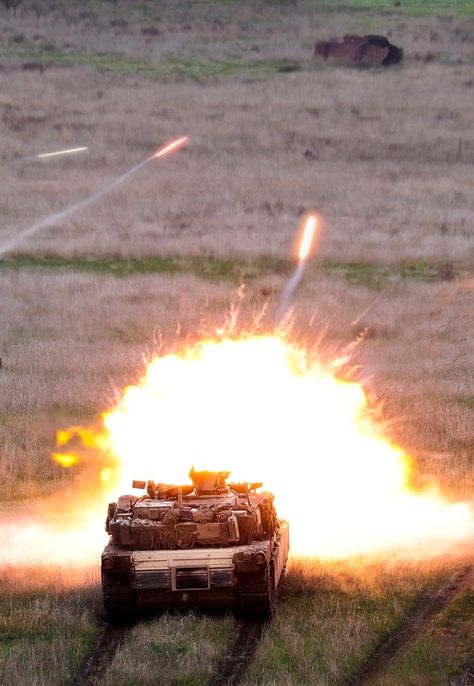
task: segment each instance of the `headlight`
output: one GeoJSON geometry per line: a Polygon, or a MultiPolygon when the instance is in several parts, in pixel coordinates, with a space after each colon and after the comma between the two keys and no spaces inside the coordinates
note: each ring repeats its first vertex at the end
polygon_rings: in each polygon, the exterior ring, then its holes
{"type": "Polygon", "coordinates": [[[210,572],[210,587],[228,587],[234,585],[234,576],[233,569],[211,569],[210,572]]]}
{"type": "Polygon", "coordinates": [[[102,568],[106,570],[111,570],[114,565],[114,559],[111,557],[103,557],[102,560],[102,568]]]}
{"type": "Polygon", "coordinates": [[[266,556],[264,552],[260,551],[253,553],[253,558],[254,562],[260,565],[264,564],[266,561],[266,556]]]}

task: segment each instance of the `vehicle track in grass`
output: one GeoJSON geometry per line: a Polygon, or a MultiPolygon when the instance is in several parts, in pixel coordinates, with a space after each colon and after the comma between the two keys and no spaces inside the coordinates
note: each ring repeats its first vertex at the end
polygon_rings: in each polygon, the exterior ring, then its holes
{"type": "Polygon", "coordinates": [[[135,625],[133,621],[117,623],[113,623],[105,622],[94,645],[88,654],[84,659],[75,678],[72,683],[72,686],[96,686],[100,681],[114,657],[119,647],[130,630],[135,625]]]}
{"type": "Polygon", "coordinates": [[[464,666],[462,675],[454,679],[449,682],[448,686],[470,686],[474,685],[474,659],[464,666]]]}
{"type": "Polygon", "coordinates": [[[474,685],[474,665],[466,670],[461,677],[459,677],[454,680],[450,681],[448,686],[470,686],[474,685]]]}
{"type": "Polygon", "coordinates": [[[267,620],[237,620],[232,638],[227,649],[218,662],[215,672],[211,677],[207,686],[236,686],[241,683],[254,657],[256,651],[266,630],[267,620]]]}
{"type": "MultiPolygon", "coordinates": [[[[341,686],[362,686],[385,670],[388,664],[410,643],[415,640],[444,609],[458,597],[470,582],[474,574],[474,563],[461,566],[444,585],[438,588],[433,588],[420,594],[413,605],[394,630],[377,644],[372,652],[354,673],[343,682],[341,686]]],[[[473,680],[466,683],[474,683],[473,680]]]]}

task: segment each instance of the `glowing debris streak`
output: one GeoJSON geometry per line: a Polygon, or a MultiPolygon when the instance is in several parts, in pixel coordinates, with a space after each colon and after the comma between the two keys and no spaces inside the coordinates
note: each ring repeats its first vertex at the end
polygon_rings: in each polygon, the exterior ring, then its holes
{"type": "Polygon", "coordinates": [[[159,148],[149,159],[158,159],[170,153],[178,150],[189,142],[190,139],[187,137],[181,137],[159,148]]]}
{"type": "Polygon", "coordinates": [[[35,156],[39,159],[43,159],[55,157],[64,155],[73,154],[81,152],[84,152],[88,150],[88,146],[81,146],[83,147],[78,147],[61,150],[53,152],[37,154],[39,155],[35,156]]]}
{"type": "Polygon", "coordinates": [[[317,217],[314,215],[310,215],[306,221],[299,251],[299,260],[301,261],[307,259],[310,253],[311,248],[313,243],[316,231],[317,225],[317,217]]]}

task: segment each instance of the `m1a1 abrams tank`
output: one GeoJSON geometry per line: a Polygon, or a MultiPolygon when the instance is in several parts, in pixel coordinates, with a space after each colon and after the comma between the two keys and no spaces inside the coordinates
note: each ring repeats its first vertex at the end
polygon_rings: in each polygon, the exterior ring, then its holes
{"type": "Polygon", "coordinates": [[[271,492],[257,492],[262,483],[226,483],[229,472],[197,472],[191,470],[192,485],[178,486],[152,482],[133,482],[133,488],[147,488],[144,496],[124,495],[109,505],[106,528],[111,540],[102,553],[102,585],[105,608],[112,615],[133,612],[136,608],[213,607],[229,607],[242,617],[269,617],[273,612],[278,589],[282,581],[289,548],[289,531],[287,522],[277,518],[271,492]]]}

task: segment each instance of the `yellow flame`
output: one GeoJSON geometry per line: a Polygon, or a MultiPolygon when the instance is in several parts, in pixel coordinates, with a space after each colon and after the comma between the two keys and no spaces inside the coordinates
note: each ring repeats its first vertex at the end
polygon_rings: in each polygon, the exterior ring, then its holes
{"type": "Polygon", "coordinates": [[[177,354],[168,354],[152,360],[141,383],[126,389],[118,406],[102,417],[108,449],[118,460],[116,492],[129,492],[132,478],[185,483],[192,464],[197,469],[230,469],[234,480],[260,480],[276,494],[279,511],[291,521],[292,551],[326,557],[376,552],[387,548],[445,544],[473,534],[473,516],[468,504],[449,504],[435,486],[428,492],[417,492],[410,486],[411,458],[398,446],[390,442],[370,416],[366,394],[360,384],[342,380],[301,347],[275,335],[203,340],[177,354]]]}
{"type": "MultiPolygon", "coordinates": [[[[105,541],[103,522],[107,502],[131,491],[131,479],[187,483],[190,468],[230,470],[232,480],[263,481],[265,487],[275,493],[278,512],[290,521],[292,552],[327,559],[365,554],[387,554],[388,550],[412,556],[431,555],[449,550],[455,544],[473,539],[474,515],[469,503],[450,503],[435,483],[425,490],[414,489],[411,477],[414,462],[401,447],[390,441],[375,421],[362,385],[338,378],[331,363],[326,364],[313,352],[281,333],[203,339],[175,353],[164,354],[151,360],[140,383],[126,388],[118,404],[103,415],[98,429],[79,429],[57,434],[67,462],[71,453],[77,457],[77,476],[70,499],[58,498],[56,518],[50,525],[12,534],[12,547],[22,544],[27,555],[51,549],[51,555],[68,555],[84,562],[97,555],[105,541]],[[68,434],[74,446],[81,439],[77,452],[64,442],[68,434]]],[[[0,558],[8,554],[9,547],[4,545],[0,558]]]]}
{"type": "Polygon", "coordinates": [[[66,468],[72,467],[78,463],[78,458],[76,455],[65,453],[54,453],[53,458],[57,463],[66,468]]]}

